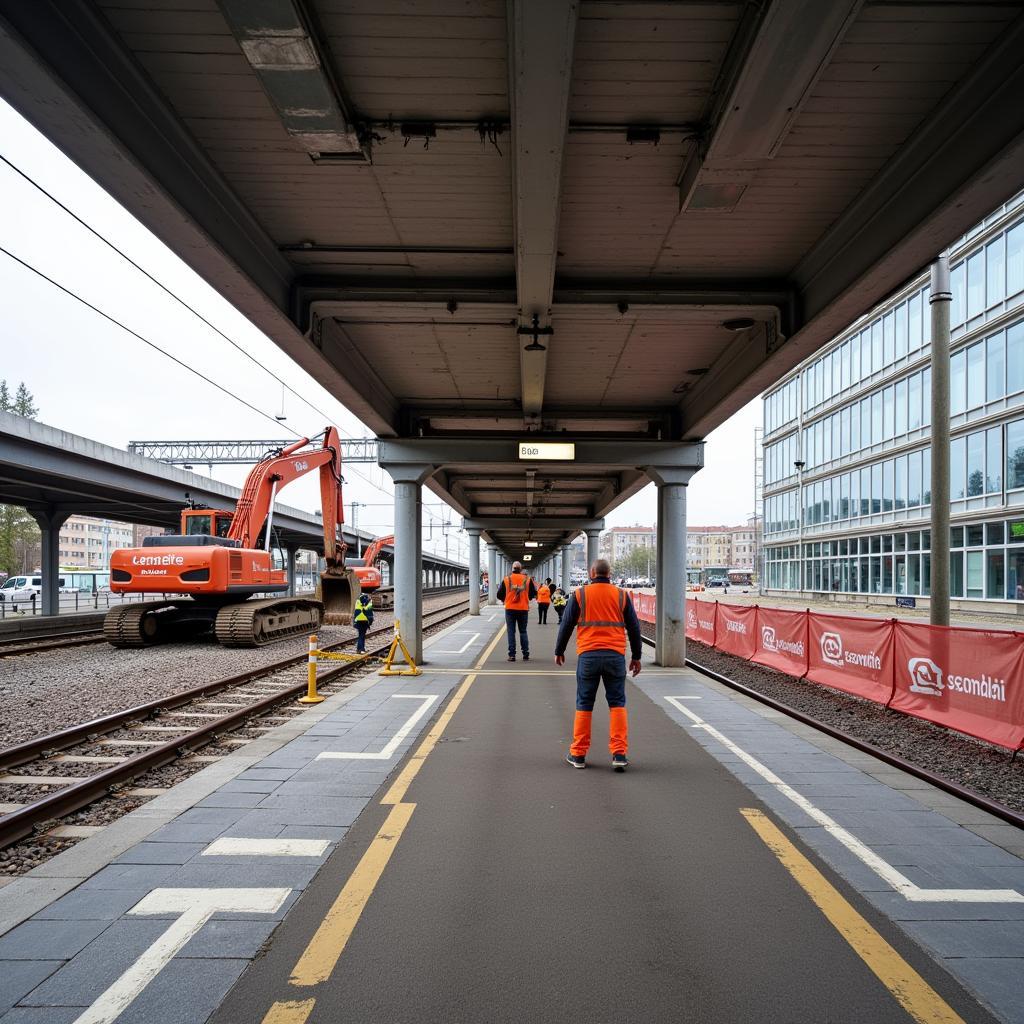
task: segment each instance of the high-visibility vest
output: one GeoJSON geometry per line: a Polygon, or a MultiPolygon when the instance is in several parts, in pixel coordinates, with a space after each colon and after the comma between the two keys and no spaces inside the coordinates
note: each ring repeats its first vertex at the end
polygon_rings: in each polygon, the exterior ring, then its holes
{"type": "Polygon", "coordinates": [[[529,610],[529,590],[530,578],[524,574],[514,573],[504,578],[504,585],[506,592],[504,607],[508,610],[529,610]]]}
{"type": "Polygon", "coordinates": [[[578,653],[595,650],[611,650],[625,655],[626,635],[624,616],[626,593],[611,583],[592,583],[575,591],[576,599],[581,611],[577,627],[576,648],[578,653]]]}
{"type": "Polygon", "coordinates": [[[354,623],[369,622],[369,618],[367,614],[368,610],[372,611],[372,599],[362,595],[356,602],[354,619],[354,623]]]}
{"type": "Polygon", "coordinates": [[[537,602],[540,604],[546,604],[550,603],[551,593],[550,588],[545,585],[541,585],[537,590],[537,602]]]}
{"type": "Polygon", "coordinates": [[[567,599],[563,591],[557,590],[552,597],[552,602],[556,608],[563,607],[567,604],[567,599]]]}

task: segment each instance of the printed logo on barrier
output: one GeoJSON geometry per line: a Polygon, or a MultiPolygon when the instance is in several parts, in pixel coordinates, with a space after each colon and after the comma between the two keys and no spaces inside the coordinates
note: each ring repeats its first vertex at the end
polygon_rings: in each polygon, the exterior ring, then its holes
{"type": "Polygon", "coordinates": [[[822,657],[825,662],[837,667],[843,667],[843,647],[841,635],[834,632],[823,632],[820,641],[820,645],[822,657]]]}
{"type": "Polygon", "coordinates": [[[739,622],[731,620],[726,620],[726,625],[727,631],[737,633],[745,636],[747,632],[746,622],[739,622]]]}
{"type": "Polygon", "coordinates": [[[941,696],[943,689],[943,671],[934,661],[926,657],[915,657],[908,660],[908,669],[912,680],[909,689],[913,692],[936,696],[941,696]]]}
{"type": "Polygon", "coordinates": [[[762,646],[765,650],[776,653],[789,654],[799,658],[803,658],[805,650],[803,641],[791,641],[778,638],[774,627],[763,626],[761,634],[762,646]]]}
{"type": "Polygon", "coordinates": [[[696,631],[698,628],[698,619],[695,611],[692,608],[687,610],[686,617],[687,628],[696,631]]]}
{"type": "Polygon", "coordinates": [[[874,671],[880,671],[882,666],[881,659],[875,652],[853,652],[845,649],[842,637],[838,632],[823,632],[820,641],[820,647],[823,660],[828,664],[842,668],[848,664],[867,668],[874,671]]]}
{"type": "Polygon", "coordinates": [[[930,696],[942,696],[944,690],[957,693],[1005,702],[1006,698],[1005,679],[996,678],[983,673],[979,676],[967,676],[954,673],[944,674],[943,669],[928,657],[913,657],[908,660],[908,669],[911,681],[909,691],[930,696]]]}

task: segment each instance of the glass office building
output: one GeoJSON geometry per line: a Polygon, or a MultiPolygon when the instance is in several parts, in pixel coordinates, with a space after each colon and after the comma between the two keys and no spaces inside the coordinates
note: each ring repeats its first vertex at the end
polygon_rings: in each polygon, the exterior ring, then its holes
{"type": "MultiPolygon", "coordinates": [[[[763,586],[766,591],[833,595],[837,600],[864,601],[868,595],[928,597],[930,580],[931,398],[929,287],[927,270],[785,377],[764,399],[764,547],[763,586]]],[[[961,608],[976,602],[1024,602],[1024,192],[958,241],[950,250],[951,282],[951,598],[961,608]]]]}

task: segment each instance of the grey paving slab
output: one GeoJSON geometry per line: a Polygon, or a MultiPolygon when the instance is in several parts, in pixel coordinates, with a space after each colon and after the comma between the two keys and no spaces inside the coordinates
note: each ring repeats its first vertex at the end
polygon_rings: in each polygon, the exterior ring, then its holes
{"type": "Polygon", "coordinates": [[[868,899],[894,921],[939,920],[976,920],[981,921],[1024,920],[1024,903],[937,903],[908,901],[894,892],[866,893],[868,899]]]}
{"type": "Polygon", "coordinates": [[[103,869],[82,884],[80,891],[99,890],[150,889],[164,884],[164,880],[175,872],[176,866],[172,864],[148,864],[113,864],[103,869]]]}
{"type": "Polygon", "coordinates": [[[332,842],[340,842],[349,831],[348,827],[318,826],[308,826],[290,825],[284,827],[279,834],[280,838],[326,839],[332,842]]]}
{"type": "Polygon", "coordinates": [[[979,997],[1007,1024],[1024,1024],[1024,1000],[1022,996],[1022,971],[1020,960],[1001,958],[972,958],[957,961],[956,972],[979,997]]]}
{"type": "Polygon", "coordinates": [[[200,843],[146,842],[138,844],[115,859],[113,864],[178,864],[183,863],[199,853],[208,844],[200,843]]]}
{"type": "Polygon", "coordinates": [[[235,790],[221,790],[205,798],[197,806],[194,810],[199,811],[206,809],[249,809],[258,805],[268,791],[256,792],[242,792],[235,790]]]}
{"type": "Polygon", "coordinates": [[[223,920],[210,920],[180,951],[178,958],[254,959],[276,926],[276,922],[272,920],[233,921],[223,920]]]}
{"type": "Polygon", "coordinates": [[[2,960],[0,964],[0,1016],[8,1010],[63,965],[63,960],[2,960]]]}
{"type": "Polygon", "coordinates": [[[108,889],[79,887],[48,906],[35,915],[34,920],[76,921],[81,920],[113,921],[119,918],[138,902],[150,891],[151,886],[132,889],[108,889]]]}
{"type": "Polygon", "coordinates": [[[59,970],[20,1001],[21,1005],[42,1006],[88,1006],[111,985],[168,926],[167,920],[158,919],[128,918],[109,924],[104,932],[82,949],[59,970]]]}
{"type": "MultiPolygon", "coordinates": [[[[178,826],[202,825],[209,825],[225,827],[243,816],[248,809],[248,804],[242,807],[234,804],[209,806],[204,803],[217,795],[212,794],[198,804],[179,815],[175,822],[178,826]]],[[[263,798],[259,793],[254,796],[263,798]]]]}
{"type": "Polygon", "coordinates": [[[219,836],[226,827],[226,823],[217,822],[205,824],[180,824],[173,822],[158,829],[147,837],[147,842],[190,843],[196,843],[207,844],[219,836]]]}
{"type": "Polygon", "coordinates": [[[225,838],[275,838],[281,835],[286,826],[275,820],[269,820],[265,817],[257,816],[255,812],[250,812],[246,817],[225,829],[220,835],[225,838]]]}
{"type": "Polygon", "coordinates": [[[0,1018],[0,1024],[72,1024],[81,1014],[83,1008],[31,1007],[15,1007],[0,1018]]]}
{"type": "Polygon", "coordinates": [[[942,958],[1011,958],[1017,960],[1022,984],[1021,994],[1024,998],[1024,920],[980,921],[919,920],[904,922],[905,929],[942,958]]]}
{"type": "Polygon", "coordinates": [[[0,938],[0,960],[66,960],[72,958],[103,932],[112,925],[109,920],[33,920],[25,922],[0,938]]]}
{"type": "Polygon", "coordinates": [[[291,857],[264,857],[238,858],[217,856],[197,858],[178,868],[164,881],[166,886],[174,888],[230,888],[239,886],[302,889],[322,866],[322,859],[291,857]]]}
{"type": "Polygon", "coordinates": [[[273,792],[284,780],[247,779],[242,777],[226,784],[217,793],[239,793],[264,794],[273,792]]]}

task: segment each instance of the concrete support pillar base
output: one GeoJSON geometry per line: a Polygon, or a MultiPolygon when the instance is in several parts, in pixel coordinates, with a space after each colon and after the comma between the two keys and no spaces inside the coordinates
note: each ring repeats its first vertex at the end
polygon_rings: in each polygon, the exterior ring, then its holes
{"type": "Polygon", "coordinates": [[[50,510],[33,510],[31,514],[39,526],[41,533],[41,564],[42,586],[40,612],[44,615],[58,615],[60,611],[59,602],[60,597],[59,580],[59,531],[71,514],[50,510]]]}

